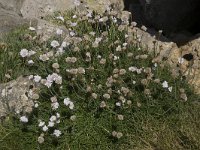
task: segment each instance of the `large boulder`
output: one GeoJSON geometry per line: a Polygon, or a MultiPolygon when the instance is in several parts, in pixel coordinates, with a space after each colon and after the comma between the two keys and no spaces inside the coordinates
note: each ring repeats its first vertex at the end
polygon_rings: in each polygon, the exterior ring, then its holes
{"type": "MultiPolygon", "coordinates": [[[[57,11],[62,12],[63,12],[70,9],[74,9],[78,1],[72,0],[0,0],[0,36],[1,38],[3,34],[20,25],[31,22],[36,19],[40,19],[57,11]]],[[[109,9],[109,5],[113,5],[113,8],[119,12],[119,13],[124,9],[124,5],[123,0],[81,0],[83,1],[79,1],[81,5],[81,2],[91,9],[100,12],[98,13],[102,13],[105,11],[109,9]]],[[[84,7],[82,7],[76,6],[83,11],[84,7]]]]}
{"type": "Polygon", "coordinates": [[[1,0],[0,3],[0,8],[8,11],[12,11],[18,14],[20,14],[20,10],[22,6],[22,5],[25,0],[1,0]]]}
{"type": "Polygon", "coordinates": [[[157,29],[162,29],[165,33],[180,32],[178,31],[188,30],[193,32],[200,24],[199,15],[200,17],[200,1],[198,0],[139,0],[142,6],[144,14],[145,20],[146,20],[148,25],[153,27],[157,29]]]}
{"type": "Polygon", "coordinates": [[[22,5],[21,10],[20,8],[21,13],[24,18],[39,18],[47,15],[50,14],[54,13],[56,11],[60,11],[62,12],[68,9],[70,9],[74,8],[74,0],[25,0],[22,5]]]}
{"type": "Polygon", "coordinates": [[[18,15],[13,11],[11,11],[3,9],[0,8],[0,38],[12,29],[22,25],[29,22],[27,21],[29,20],[24,19],[18,15]]]}
{"type": "MultiPolygon", "coordinates": [[[[62,12],[66,10],[73,9],[77,3],[73,0],[25,0],[22,5],[21,12],[23,17],[27,18],[31,18],[36,17],[36,18],[40,17],[45,16],[52,13],[56,11],[60,11],[62,12]]],[[[124,9],[124,5],[123,0],[97,0],[82,0],[82,3],[84,3],[91,9],[99,12],[102,13],[107,10],[109,5],[113,4],[114,5],[114,9],[121,11],[124,9]]]]}

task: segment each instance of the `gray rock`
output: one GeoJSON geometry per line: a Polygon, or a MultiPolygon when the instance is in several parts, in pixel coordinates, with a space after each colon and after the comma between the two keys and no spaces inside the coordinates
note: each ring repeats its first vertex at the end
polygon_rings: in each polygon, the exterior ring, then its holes
{"type": "Polygon", "coordinates": [[[27,19],[24,19],[18,15],[13,11],[10,11],[0,8],[0,37],[1,37],[6,33],[10,31],[10,30],[15,28],[19,26],[29,22],[27,19]]]}
{"type": "Polygon", "coordinates": [[[29,88],[32,86],[33,89],[35,87],[32,81],[25,77],[20,77],[15,80],[8,82],[9,83],[0,84],[0,117],[6,116],[7,115],[11,113],[19,113],[23,112],[24,113],[28,113],[32,112],[32,107],[33,109],[34,104],[33,100],[28,97],[29,88]]]}
{"type": "Polygon", "coordinates": [[[20,11],[21,9],[21,13],[24,18],[38,18],[54,13],[55,11],[59,11],[64,12],[62,11],[68,10],[74,8],[74,1],[72,0],[25,0],[22,5],[20,11]]]}
{"type": "Polygon", "coordinates": [[[124,1],[122,0],[84,0],[82,1],[86,2],[89,8],[100,13],[101,13],[105,12],[108,8],[108,6],[113,5],[113,9],[118,12],[121,12],[124,8],[124,1]]]}
{"type": "Polygon", "coordinates": [[[59,26],[44,20],[38,19],[37,22],[37,28],[36,32],[39,37],[40,37],[40,41],[42,42],[46,41],[53,36],[57,35],[56,34],[57,29],[61,29],[63,32],[62,36],[61,34],[62,37],[67,36],[65,35],[70,33],[69,32],[66,28],[67,27],[61,26],[59,26]]]}
{"type": "Polygon", "coordinates": [[[20,14],[20,10],[22,6],[22,5],[25,0],[1,0],[0,3],[0,8],[10,11],[12,11],[18,14],[20,14]]]}

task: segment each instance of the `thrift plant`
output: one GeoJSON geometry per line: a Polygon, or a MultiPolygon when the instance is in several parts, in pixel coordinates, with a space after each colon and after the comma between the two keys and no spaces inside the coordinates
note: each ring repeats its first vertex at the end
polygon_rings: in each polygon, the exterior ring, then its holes
{"type": "MultiPolygon", "coordinates": [[[[62,150],[67,149],[98,149],[102,150],[111,149],[134,149],[137,145],[137,140],[141,138],[148,128],[144,123],[153,120],[166,122],[170,118],[184,112],[183,106],[193,99],[194,96],[188,86],[182,78],[173,78],[167,66],[162,64],[152,62],[154,56],[140,46],[140,39],[133,32],[136,22],[129,23],[126,19],[118,17],[117,13],[110,8],[105,14],[101,15],[91,10],[71,12],[64,14],[59,14],[51,18],[53,22],[65,26],[68,30],[68,32],[58,28],[55,36],[50,39],[50,41],[41,43],[35,33],[36,29],[30,26],[23,37],[29,37],[25,39],[31,45],[24,45],[19,49],[16,57],[19,59],[21,66],[25,70],[22,74],[27,75],[31,81],[39,85],[40,90],[38,94],[33,87],[26,95],[34,101],[35,105],[34,111],[30,114],[26,114],[19,112],[12,116],[13,125],[23,131],[26,137],[32,137],[32,140],[24,142],[28,145],[29,141],[33,145],[27,149],[58,149],[62,150]],[[133,137],[137,137],[136,141],[133,137]]],[[[149,146],[145,140],[141,140],[143,144],[149,146]]]]}

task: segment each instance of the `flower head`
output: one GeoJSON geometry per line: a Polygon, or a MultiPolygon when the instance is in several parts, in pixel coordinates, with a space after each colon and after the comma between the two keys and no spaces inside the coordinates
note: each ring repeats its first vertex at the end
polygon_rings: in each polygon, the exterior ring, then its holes
{"type": "Polygon", "coordinates": [[[22,116],[21,118],[20,116],[20,121],[24,123],[27,123],[28,122],[28,118],[26,116],[22,116]]]}
{"type": "Polygon", "coordinates": [[[51,46],[54,48],[58,47],[60,45],[58,41],[54,40],[51,42],[51,46]]]}
{"type": "Polygon", "coordinates": [[[168,88],[168,82],[166,81],[165,80],[162,84],[163,88],[168,88]]]}
{"type": "Polygon", "coordinates": [[[71,98],[66,98],[64,99],[64,103],[67,107],[68,105],[70,109],[74,109],[74,103],[69,99],[71,98]]]}
{"type": "Polygon", "coordinates": [[[56,135],[54,136],[58,137],[62,134],[60,130],[56,130],[55,128],[53,135],[56,135]]]}
{"type": "Polygon", "coordinates": [[[20,52],[21,57],[25,58],[25,57],[29,56],[29,51],[26,49],[22,49],[20,52]]]}

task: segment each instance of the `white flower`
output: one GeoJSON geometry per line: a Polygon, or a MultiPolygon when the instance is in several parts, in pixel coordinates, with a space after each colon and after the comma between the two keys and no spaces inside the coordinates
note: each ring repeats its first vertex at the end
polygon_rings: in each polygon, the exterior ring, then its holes
{"type": "Polygon", "coordinates": [[[52,109],[55,110],[59,108],[59,103],[57,102],[55,102],[51,104],[52,109]]]}
{"type": "Polygon", "coordinates": [[[73,32],[72,30],[70,33],[70,36],[74,36],[75,34],[74,30],[73,32]]]}
{"type": "Polygon", "coordinates": [[[35,78],[33,80],[38,83],[39,81],[40,83],[41,78],[42,80],[41,76],[37,75],[33,77],[35,78]]]}
{"type": "Polygon", "coordinates": [[[184,62],[184,58],[180,57],[178,59],[178,63],[183,64],[184,62]]]}
{"type": "Polygon", "coordinates": [[[166,81],[165,80],[162,84],[163,88],[168,88],[168,82],[166,81]]]}
{"type": "Polygon", "coordinates": [[[77,23],[76,22],[72,23],[74,22],[71,22],[70,26],[73,27],[77,26],[77,23]]]}
{"type": "Polygon", "coordinates": [[[50,117],[50,121],[53,122],[57,120],[57,117],[54,115],[50,117]]]}
{"type": "Polygon", "coordinates": [[[88,12],[88,14],[86,16],[89,18],[93,17],[92,16],[92,12],[88,12]]]}
{"type": "Polygon", "coordinates": [[[44,141],[44,137],[43,136],[39,136],[38,139],[38,143],[42,144],[44,141]]]}
{"type": "Polygon", "coordinates": [[[56,122],[58,125],[60,123],[60,119],[59,118],[56,122]]]}
{"type": "Polygon", "coordinates": [[[142,68],[136,70],[137,74],[141,74],[142,70],[142,68]]]}
{"type": "Polygon", "coordinates": [[[112,17],[113,22],[116,23],[117,23],[117,18],[116,17],[112,17]]]}
{"type": "Polygon", "coordinates": [[[22,49],[20,52],[21,57],[25,58],[25,57],[29,56],[29,51],[26,49],[22,49]]]}
{"type": "Polygon", "coordinates": [[[54,80],[56,84],[62,84],[62,77],[57,74],[58,73],[53,73],[52,75],[48,75],[46,81],[45,85],[49,88],[50,88],[54,80]]]}
{"type": "Polygon", "coordinates": [[[116,60],[114,61],[119,60],[119,56],[114,56],[114,58],[112,59],[116,60]]]}
{"type": "Polygon", "coordinates": [[[32,50],[31,50],[27,53],[29,53],[28,56],[32,56],[32,55],[36,54],[36,52],[32,50]]]}
{"type": "Polygon", "coordinates": [[[97,33],[93,32],[88,33],[93,36],[95,36],[95,34],[97,33]]]}
{"type": "Polygon", "coordinates": [[[34,107],[37,108],[38,108],[39,104],[37,103],[35,103],[34,107]]]}
{"type": "Polygon", "coordinates": [[[75,121],[76,120],[76,116],[75,115],[71,115],[73,116],[70,116],[70,120],[75,121]]]}
{"type": "Polygon", "coordinates": [[[58,35],[62,35],[63,34],[63,30],[59,29],[57,29],[56,34],[58,35]]]}
{"type": "Polygon", "coordinates": [[[63,48],[67,47],[67,42],[62,42],[61,47],[63,48]]]}
{"type": "Polygon", "coordinates": [[[73,109],[74,107],[74,103],[69,99],[71,98],[66,98],[64,99],[64,103],[67,107],[68,105],[70,109],[73,109]]]}
{"type": "Polygon", "coordinates": [[[62,84],[62,77],[58,75],[57,75],[54,80],[56,84],[62,84]]]}
{"type": "Polygon", "coordinates": [[[99,22],[103,22],[104,20],[105,19],[101,18],[100,17],[99,22]]]}
{"type": "Polygon", "coordinates": [[[55,55],[55,56],[59,56],[63,54],[64,52],[62,45],[61,47],[59,47],[55,55]]]}
{"type": "Polygon", "coordinates": [[[40,55],[39,58],[40,60],[44,61],[44,62],[49,60],[49,56],[48,58],[47,54],[42,54],[44,55],[40,55]]]}
{"type": "Polygon", "coordinates": [[[30,32],[31,31],[35,31],[36,29],[33,27],[29,27],[30,32]]]}
{"type": "Polygon", "coordinates": [[[77,15],[73,15],[72,18],[75,18],[73,19],[77,18],[77,15]]]}
{"type": "Polygon", "coordinates": [[[117,102],[116,105],[116,106],[120,107],[121,106],[121,102],[117,102]]]}
{"type": "Polygon", "coordinates": [[[136,84],[136,81],[132,81],[133,84],[136,84]]]}
{"type": "Polygon", "coordinates": [[[56,124],[53,122],[49,121],[48,126],[48,127],[52,127],[56,124]]]}
{"type": "Polygon", "coordinates": [[[56,117],[59,118],[60,118],[60,114],[58,113],[56,113],[56,117]]]}
{"type": "Polygon", "coordinates": [[[55,18],[58,19],[64,22],[64,18],[62,16],[59,16],[55,18]]]}
{"type": "Polygon", "coordinates": [[[131,25],[135,27],[136,25],[137,27],[137,23],[136,22],[132,22],[131,25]]]}
{"type": "Polygon", "coordinates": [[[26,116],[22,116],[21,118],[20,116],[20,121],[24,123],[27,123],[28,122],[28,118],[26,116]]]}
{"type": "Polygon", "coordinates": [[[101,36],[100,38],[95,38],[95,42],[98,43],[102,41],[102,40],[101,36]]]}
{"type": "Polygon", "coordinates": [[[30,64],[34,64],[34,61],[33,60],[29,60],[28,63],[28,64],[32,65],[30,64]]]}
{"type": "Polygon", "coordinates": [[[105,94],[102,96],[106,99],[110,99],[110,95],[106,93],[107,94],[105,94]]]}
{"type": "Polygon", "coordinates": [[[38,126],[41,127],[42,127],[46,124],[45,123],[44,121],[40,121],[38,126]]]}
{"type": "Polygon", "coordinates": [[[71,102],[69,106],[70,109],[73,109],[74,108],[74,104],[71,102]]]}
{"type": "Polygon", "coordinates": [[[45,127],[44,125],[42,129],[45,133],[48,129],[48,128],[45,124],[45,127]]]}
{"type": "Polygon", "coordinates": [[[116,49],[116,51],[121,51],[122,49],[120,44],[116,49]]]}
{"type": "Polygon", "coordinates": [[[52,84],[53,83],[47,80],[45,84],[45,87],[46,85],[49,89],[50,88],[52,84]]]}
{"type": "Polygon", "coordinates": [[[29,80],[33,79],[34,77],[35,76],[31,75],[29,76],[29,80]]]}
{"type": "Polygon", "coordinates": [[[172,92],[172,86],[168,88],[169,92],[172,92]]]}
{"type": "Polygon", "coordinates": [[[147,29],[143,24],[141,28],[143,31],[147,31],[147,29]]]}
{"type": "Polygon", "coordinates": [[[66,106],[70,104],[71,100],[70,102],[70,98],[65,98],[64,101],[64,103],[66,106]]]}
{"type": "Polygon", "coordinates": [[[128,44],[129,43],[123,43],[123,45],[125,48],[128,44]]]}
{"type": "Polygon", "coordinates": [[[55,128],[53,135],[56,135],[54,136],[58,137],[62,134],[60,130],[56,130],[55,128]]]}
{"type": "Polygon", "coordinates": [[[51,46],[55,48],[59,46],[60,45],[58,41],[54,40],[51,42],[51,46]]]}
{"type": "Polygon", "coordinates": [[[137,67],[129,67],[129,71],[133,72],[137,71],[137,67]]]}

